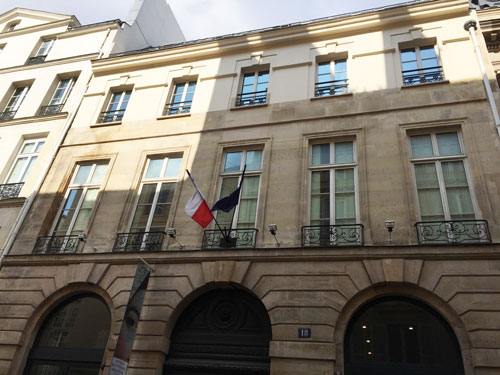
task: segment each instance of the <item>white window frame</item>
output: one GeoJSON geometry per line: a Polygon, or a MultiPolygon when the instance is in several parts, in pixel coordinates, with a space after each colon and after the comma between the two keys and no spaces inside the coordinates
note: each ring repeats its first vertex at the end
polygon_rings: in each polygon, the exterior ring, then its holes
{"type": "Polygon", "coordinates": [[[358,172],[357,174],[358,163],[357,159],[356,142],[354,139],[340,139],[336,140],[318,140],[310,144],[309,149],[309,160],[308,164],[309,174],[309,189],[308,200],[309,204],[308,211],[308,223],[310,224],[312,219],[311,216],[312,180],[312,176],[313,172],[325,171],[329,171],[329,179],[330,189],[329,193],[330,199],[330,225],[336,225],[335,210],[335,172],[336,170],[349,169],[353,168],[354,180],[355,214],[355,224],[360,224],[359,193],[358,172]],[[350,141],[353,145],[353,162],[347,163],[334,163],[335,153],[335,144],[340,143],[345,143],[350,141]],[[312,164],[313,155],[312,151],[314,145],[330,144],[330,157],[329,164],[325,164],[314,166],[312,164]]]}
{"type": "Polygon", "coordinates": [[[72,77],[68,78],[61,78],[58,83],[55,90],[54,91],[49,102],[48,106],[63,105],[67,102],[66,101],[71,93],[75,83],[76,79],[75,77],[72,77]],[[62,82],[66,81],[69,80],[68,84],[64,90],[64,92],[58,102],[54,103],[52,102],[55,100],[55,96],[59,89],[62,82]]]}
{"type": "Polygon", "coordinates": [[[175,83],[172,92],[171,97],[165,108],[163,116],[182,114],[186,114],[190,113],[192,108],[192,104],[194,100],[194,93],[198,85],[197,79],[193,79],[183,82],[179,82],[175,83]],[[170,114],[169,111],[171,111],[171,106],[177,103],[174,103],[174,98],[180,94],[175,94],[176,90],[178,86],[183,86],[183,90],[181,95],[181,99],[178,103],[179,105],[176,113],[170,114]],[[185,99],[188,93],[189,87],[193,82],[195,85],[195,90],[193,93],[193,99],[188,107],[190,109],[186,112],[185,105],[185,99]]]}
{"type": "Polygon", "coordinates": [[[122,121],[129,103],[132,93],[132,88],[125,89],[119,89],[110,91],[110,96],[106,106],[105,107],[106,109],[102,113],[104,116],[100,122],[101,123],[118,122],[122,121]],[[112,121],[104,121],[105,117],[111,115],[104,115],[104,113],[112,112],[111,108],[113,104],[117,104],[116,108],[117,109],[113,110],[114,114],[111,117],[112,121]],[[129,93],[129,99],[127,100],[125,108],[121,109],[121,105],[122,106],[127,93],[129,93]],[[116,94],[120,94],[119,100],[114,103],[113,98],[116,94]],[[120,111],[124,111],[120,119],[115,120],[115,118],[120,111]]]}
{"type": "Polygon", "coordinates": [[[55,38],[50,38],[52,39],[47,39],[43,40],[37,52],[34,57],[47,56],[54,44],[55,40],[55,38]],[[42,53],[42,52],[45,48],[45,53],[42,53]]]}
{"type": "Polygon", "coordinates": [[[243,70],[242,73],[240,85],[238,92],[237,98],[241,98],[236,102],[237,107],[242,107],[267,104],[269,100],[269,93],[270,71],[270,67],[263,67],[254,71],[247,71],[243,70]],[[266,97],[264,103],[255,103],[259,76],[260,73],[267,73],[268,77],[266,92],[266,97]],[[247,93],[243,92],[245,87],[244,83],[245,77],[253,74],[253,84],[252,91],[247,93]],[[246,100],[253,100],[254,102],[250,104],[241,104],[246,99],[242,99],[244,94],[252,97],[246,100]]]}
{"type": "Polygon", "coordinates": [[[32,139],[24,140],[18,152],[16,157],[13,162],[5,179],[5,184],[24,183],[23,178],[24,176],[24,181],[27,176],[29,171],[27,166],[30,166],[31,161],[35,156],[37,159],[41,151],[28,153],[24,154],[21,153],[24,148],[27,144],[34,143],[34,151],[36,151],[41,143],[45,143],[46,138],[38,138],[36,139],[32,139]],[[19,181],[13,182],[8,182],[15,167],[18,160],[22,158],[27,158],[28,158],[23,167],[19,175],[20,177],[19,181]]]}
{"type": "Polygon", "coordinates": [[[17,112],[20,107],[25,99],[29,91],[30,87],[29,85],[24,85],[26,86],[19,86],[15,87],[14,91],[10,97],[8,101],[4,110],[4,112],[17,112]]]}
{"type": "MultiPolygon", "coordinates": [[[[438,52],[439,52],[436,46],[436,42],[423,45],[419,46],[409,46],[404,48],[400,48],[399,53],[402,80],[404,85],[404,79],[405,81],[403,66],[403,59],[402,55],[405,50],[415,49],[415,52],[418,72],[417,73],[421,78],[425,73],[419,70],[424,69],[422,63],[421,52],[421,48],[429,47],[433,47],[437,62],[436,68],[442,67],[441,64],[441,60],[438,52]]],[[[441,81],[444,80],[444,72],[445,71],[441,70],[441,81]]],[[[423,83],[412,83],[404,86],[409,86],[417,85],[423,83]]]]}
{"type": "Polygon", "coordinates": [[[316,85],[320,84],[319,79],[320,74],[319,73],[319,67],[322,65],[329,65],[329,71],[330,81],[335,82],[335,76],[337,73],[341,73],[345,72],[347,77],[345,80],[347,85],[341,92],[337,94],[323,95],[316,95],[317,91],[317,85],[314,91],[315,97],[322,97],[340,95],[345,94],[349,92],[348,85],[348,75],[347,62],[348,60],[346,56],[345,58],[339,58],[323,61],[318,61],[316,65],[315,80],[316,85]],[[346,66],[346,70],[336,72],[335,66],[336,62],[340,62],[341,61],[345,61],[346,66]]]}
{"type": "Polygon", "coordinates": [[[433,163],[435,166],[439,187],[441,202],[443,210],[444,218],[443,220],[448,221],[452,220],[449,208],[448,200],[446,192],[446,188],[441,163],[445,162],[462,161],[469,191],[475,218],[474,220],[478,220],[478,210],[474,193],[472,187],[470,174],[467,161],[467,157],[464,151],[464,145],[462,135],[460,131],[454,129],[452,130],[434,131],[410,134],[408,138],[408,145],[410,152],[410,160],[412,167],[414,182],[414,189],[419,211],[419,221],[423,221],[422,219],[418,194],[417,182],[417,178],[415,169],[415,165],[422,164],[428,164],[433,163]],[[440,156],[437,140],[437,134],[441,134],[444,133],[456,133],[458,138],[461,154],[455,155],[440,156]],[[430,135],[431,137],[432,151],[434,156],[430,157],[426,157],[414,158],[411,143],[411,136],[423,136],[425,135],[430,135]]]}
{"type": "Polygon", "coordinates": [[[16,21],[9,23],[6,27],[5,32],[10,32],[16,29],[17,27],[20,23],[20,21],[16,21]]]}

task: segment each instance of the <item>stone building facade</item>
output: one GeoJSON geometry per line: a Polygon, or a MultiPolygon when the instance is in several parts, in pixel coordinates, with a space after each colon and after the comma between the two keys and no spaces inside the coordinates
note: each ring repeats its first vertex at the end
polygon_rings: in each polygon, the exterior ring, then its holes
{"type": "MultiPolygon", "coordinates": [[[[108,374],[137,265],[145,262],[152,270],[127,374],[446,374],[491,375],[500,373],[500,305],[499,202],[500,173],[494,161],[500,160],[500,143],[472,43],[463,23],[477,17],[466,0],[439,0],[411,3],[269,29],[112,55],[92,62],[93,75],[71,127],[0,270],[0,374],[108,374]],[[236,189],[247,165],[235,214],[217,213],[218,224],[228,229],[229,238],[224,239],[213,222],[204,230],[183,212],[194,188],[185,171],[190,170],[209,205],[236,189]]],[[[496,101],[499,91],[491,63],[486,68],[496,101]]],[[[483,60],[489,57],[484,40],[480,39],[483,60]]]]}

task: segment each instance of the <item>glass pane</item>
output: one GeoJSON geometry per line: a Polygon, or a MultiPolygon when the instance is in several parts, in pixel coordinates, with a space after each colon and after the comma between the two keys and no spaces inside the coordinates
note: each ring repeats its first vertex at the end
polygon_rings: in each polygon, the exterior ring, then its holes
{"type": "Polygon", "coordinates": [[[84,231],[85,230],[93,208],[99,192],[99,189],[89,189],[86,193],[83,201],[72,229],[71,234],[76,234],[84,231]]]}
{"type": "Polygon", "coordinates": [[[83,189],[72,189],[69,193],[67,199],[65,203],[59,219],[54,232],[54,235],[66,235],[68,230],[74,214],[79,201],[83,192],[83,189]]]}
{"type": "Polygon", "coordinates": [[[86,183],[87,180],[92,167],[92,165],[79,165],[77,173],[73,181],[73,184],[82,184],[86,183]]]}
{"type": "Polygon", "coordinates": [[[107,163],[105,164],[97,164],[90,182],[93,183],[98,184],[102,183],[103,180],[106,173],[107,167],[107,163]]]}
{"type": "MultiPolygon", "coordinates": [[[[228,178],[223,178],[222,182],[221,191],[219,198],[220,199],[229,195],[235,190],[236,190],[238,186],[239,178],[237,177],[232,177],[228,178]]],[[[227,213],[221,211],[217,211],[217,219],[221,227],[224,228],[224,227],[229,228],[230,226],[234,210],[234,209],[227,213]]]]}
{"type": "Polygon", "coordinates": [[[174,95],[182,95],[183,91],[184,91],[185,83],[180,83],[182,84],[178,84],[175,86],[174,95]]]}
{"type": "Polygon", "coordinates": [[[339,143],[335,143],[335,163],[349,163],[354,161],[353,154],[353,142],[341,142],[339,143]]]}
{"type": "Polygon", "coordinates": [[[146,178],[159,178],[161,173],[161,170],[163,165],[164,159],[150,159],[145,177],[146,178]]]}
{"type": "Polygon", "coordinates": [[[141,204],[152,204],[154,198],[157,185],[156,183],[154,184],[147,184],[143,185],[139,199],[138,203],[141,204]]]}
{"type": "Polygon", "coordinates": [[[37,159],[37,156],[33,156],[29,161],[28,165],[23,174],[21,178],[20,182],[25,182],[30,170],[37,159]]]}
{"type": "Polygon", "coordinates": [[[323,225],[321,224],[329,225],[330,221],[330,171],[319,171],[311,173],[311,225],[323,225]]]}
{"type": "Polygon", "coordinates": [[[439,187],[435,165],[433,162],[428,164],[419,164],[415,165],[415,171],[420,209],[421,217],[423,221],[442,220],[444,219],[444,214],[439,187]]]}
{"type": "Polygon", "coordinates": [[[151,212],[151,205],[138,205],[134,216],[130,231],[133,232],[141,232],[146,231],[148,221],[150,212],[151,212]]]}
{"type": "Polygon", "coordinates": [[[196,86],[196,82],[195,81],[188,83],[188,91],[186,92],[193,94],[195,91],[196,86]]]}
{"type": "Polygon", "coordinates": [[[402,62],[414,61],[418,58],[416,56],[415,49],[413,48],[409,49],[406,49],[401,51],[401,58],[402,62]]]}
{"type": "Polygon", "coordinates": [[[410,137],[412,154],[412,158],[429,157],[433,156],[433,152],[431,139],[431,135],[421,135],[415,136],[410,137]]]}
{"type": "Polygon", "coordinates": [[[438,146],[440,156],[453,155],[461,155],[461,150],[458,135],[455,131],[451,133],[441,133],[436,135],[438,146]]]}
{"type": "Polygon", "coordinates": [[[35,150],[35,153],[40,153],[41,150],[44,145],[45,142],[44,141],[40,141],[37,146],[35,150]]]}
{"type": "Polygon", "coordinates": [[[176,183],[163,183],[160,189],[160,190],[157,202],[160,203],[171,203],[174,195],[176,183]]]}
{"type": "Polygon", "coordinates": [[[259,170],[261,169],[262,161],[262,150],[259,150],[255,151],[248,151],[246,154],[246,163],[247,171],[252,171],[259,170]]]}
{"type": "Polygon", "coordinates": [[[318,75],[323,75],[330,74],[330,62],[325,62],[318,64],[318,75]]]}
{"type": "Polygon", "coordinates": [[[346,60],[336,60],[335,63],[335,73],[342,72],[347,70],[347,65],[346,60]]]}
{"type": "Polygon", "coordinates": [[[318,145],[313,145],[312,148],[312,166],[330,164],[330,144],[322,144],[318,145]]]}
{"type": "Polygon", "coordinates": [[[420,54],[422,59],[436,58],[436,54],[435,51],[434,46],[423,46],[425,47],[420,47],[420,54]]]}
{"type": "Polygon", "coordinates": [[[171,158],[167,160],[169,161],[168,162],[164,177],[169,178],[173,178],[178,177],[182,161],[182,158],[171,158]]]}
{"type": "Polygon", "coordinates": [[[241,162],[242,158],[242,152],[230,152],[226,154],[226,157],[224,169],[225,172],[231,172],[240,171],[241,162]]]}
{"type": "Polygon", "coordinates": [[[131,93],[131,91],[128,91],[124,93],[124,96],[121,104],[119,109],[122,110],[126,109],[131,93]]]}
{"type": "Polygon", "coordinates": [[[238,224],[247,224],[247,227],[254,225],[256,215],[258,194],[259,188],[260,176],[253,176],[251,177],[245,177],[243,181],[242,189],[240,199],[239,215],[238,220],[238,224]]]}
{"type": "Polygon", "coordinates": [[[474,211],[466,177],[464,166],[462,161],[456,161],[454,162],[450,162],[442,163],[443,176],[444,178],[451,218],[456,220],[475,219],[474,211]]]}
{"type": "Polygon", "coordinates": [[[335,187],[336,193],[354,192],[354,169],[344,169],[340,170],[335,170],[335,187]]]}
{"type": "Polygon", "coordinates": [[[403,73],[407,72],[412,75],[415,74],[419,73],[418,72],[414,71],[418,69],[418,65],[416,61],[413,62],[406,62],[402,63],[402,67],[403,73]]]}
{"type": "Polygon", "coordinates": [[[63,371],[62,367],[59,366],[54,364],[55,365],[49,364],[34,364],[30,367],[29,374],[30,375],[63,375],[63,371]]]}
{"type": "Polygon", "coordinates": [[[22,158],[18,158],[7,181],[7,183],[16,183],[21,182],[21,174],[26,162],[28,161],[28,157],[24,157],[22,158]]]}
{"type": "Polygon", "coordinates": [[[35,142],[28,142],[30,143],[25,143],[22,148],[20,154],[26,154],[31,153],[34,151],[35,147],[35,142]]]}

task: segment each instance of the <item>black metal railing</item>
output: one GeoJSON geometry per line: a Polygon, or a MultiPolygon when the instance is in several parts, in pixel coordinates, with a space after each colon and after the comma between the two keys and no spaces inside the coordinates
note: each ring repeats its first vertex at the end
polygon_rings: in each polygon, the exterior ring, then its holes
{"type": "Polygon", "coordinates": [[[423,245],[428,244],[472,244],[491,243],[491,239],[489,229],[488,222],[484,220],[462,220],[460,221],[439,221],[417,222],[415,225],[419,244],[423,245]]]}
{"type": "Polygon", "coordinates": [[[302,246],[307,247],[326,247],[349,246],[363,246],[364,242],[363,237],[363,230],[364,228],[362,224],[345,224],[341,225],[328,225],[306,226],[302,226],[302,246]]]}
{"type": "Polygon", "coordinates": [[[408,70],[402,72],[403,76],[403,82],[404,86],[416,85],[417,84],[437,82],[444,80],[444,76],[442,66],[435,66],[437,67],[432,67],[420,69],[408,70]]]}
{"type": "Polygon", "coordinates": [[[224,229],[227,232],[223,236],[220,230],[205,230],[203,235],[202,248],[207,249],[234,248],[254,248],[258,229],[252,228],[247,228],[243,229],[233,229],[228,231],[224,229]]]}
{"type": "Polygon", "coordinates": [[[4,184],[0,185],[0,200],[15,198],[17,198],[24,184],[24,182],[20,182],[22,183],[12,183],[4,184]]]}
{"type": "Polygon", "coordinates": [[[8,121],[13,119],[17,111],[3,111],[5,112],[0,112],[0,121],[8,121]]]}
{"type": "Polygon", "coordinates": [[[347,78],[342,80],[337,80],[318,83],[315,84],[315,97],[331,96],[335,95],[346,94],[348,93],[348,82],[347,78]]]}
{"type": "Polygon", "coordinates": [[[28,59],[27,64],[28,65],[36,64],[44,62],[47,56],[48,55],[42,55],[38,56],[32,57],[28,59]]]}
{"type": "Polygon", "coordinates": [[[47,116],[53,114],[57,114],[61,112],[64,106],[64,104],[60,104],[56,105],[53,105],[43,106],[40,108],[39,115],[42,116],[47,116]]]}
{"type": "Polygon", "coordinates": [[[265,90],[247,93],[242,93],[237,95],[235,106],[236,104],[236,107],[247,106],[259,104],[265,104],[267,101],[267,89],[265,90]]]}
{"type": "Polygon", "coordinates": [[[182,114],[190,113],[192,101],[184,101],[186,102],[168,103],[166,105],[163,114],[163,116],[171,115],[182,114]]]}
{"type": "Polygon", "coordinates": [[[122,110],[107,111],[101,112],[98,121],[100,123],[114,122],[121,121],[124,115],[125,111],[125,109],[120,109],[122,110]]]}
{"type": "Polygon", "coordinates": [[[140,232],[122,233],[118,233],[113,247],[113,252],[128,252],[151,251],[157,251],[161,250],[162,245],[166,232],[140,232]]]}
{"type": "Polygon", "coordinates": [[[58,236],[42,237],[38,237],[37,241],[33,250],[33,254],[60,254],[75,253],[77,249],[80,239],[80,235],[71,235],[67,236],[58,236]]]}

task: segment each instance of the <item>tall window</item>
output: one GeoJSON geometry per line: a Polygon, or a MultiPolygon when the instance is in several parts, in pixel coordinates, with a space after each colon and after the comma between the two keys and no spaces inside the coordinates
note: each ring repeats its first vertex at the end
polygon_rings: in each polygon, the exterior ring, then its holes
{"type": "Polygon", "coordinates": [[[28,93],[30,86],[20,86],[16,87],[14,91],[2,113],[0,113],[0,121],[6,121],[12,119],[23,102],[25,98],[28,93]]]}
{"type": "Polygon", "coordinates": [[[420,135],[415,135],[410,137],[412,163],[415,175],[421,217],[422,221],[451,220],[461,220],[474,219],[475,215],[466,170],[465,157],[458,132],[444,132],[420,135]]]}
{"type": "Polygon", "coordinates": [[[348,92],[347,67],[347,62],[345,58],[340,60],[333,60],[319,63],[317,67],[317,81],[315,91],[315,96],[317,97],[344,94],[348,92]]]}
{"type": "Polygon", "coordinates": [[[105,161],[90,163],[83,163],[78,165],[74,173],[71,181],[66,193],[65,201],[61,209],[60,215],[57,221],[53,232],[53,236],[65,236],[76,235],[85,231],[90,217],[98,196],[100,188],[106,173],[108,162],[105,161]]]}
{"type": "Polygon", "coordinates": [[[442,81],[444,78],[442,68],[439,64],[439,61],[433,44],[428,46],[425,46],[403,49],[401,51],[402,72],[403,76],[403,83],[405,86],[432,82],[442,81]]]}
{"type": "Polygon", "coordinates": [[[35,56],[29,58],[27,64],[35,64],[40,63],[45,61],[46,57],[50,51],[55,41],[55,39],[53,39],[43,40],[38,50],[35,55],[35,56]]]}
{"type": "Polygon", "coordinates": [[[104,123],[108,122],[121,121],[123,117],[129,101],[131,94],[131,90],[125,90],[123,91],[116,91],[111,94],[111,97],[108,105],[106,111],[102,112],[99,122],[104,123]]]}
{"type": "Polygon", "coordinates": [[[261,174],[262,170],[262,150],[256,150],[250,150],[227,152],[224,155],[224,163],[221,175],[222,180],[221,185],[220,198],[230,195],[239,185],[244,167],[246,164],[246,170],[239,198],[239,204],[227,214],[222,211],[217,211],[217,219],[221,227],[232,228],[255,228],[261,174]]]}
{"type": "Polygon", "coordinates": [[[63,107],[73,88],[76,79],[73,77],[70,78],[62,79],[59,81],[57,86],[47,106],[43,106],[40,111],[40,115],[48,115],[61,112],[63,107]]]}
{"type": "Polygon", "coordinates": [[[244,74],[242,82],[241,93],[237,95],[236,106],[245,106],[259,104],[263,104],[267,102],[267,95],[269,79],[269,70],[261,70],[263,71],[250,72],[244,74]]]}
{"type": "Polygon", "coordinates": [[[172,201],[174,195],[182,161],[182,157],[176,156],[170,157],[152,158],[148,159],[147,165],[141,183],[137,204],[130,228],[130,232],[160,232],[165,230],[167,223],[172,201]]]}
{"type": "Polygon", "coordinates": [[[9,173],[7,178],[6,183],[24,183],[27,177],[30,170],[37,159],[40,152],[45,142],[45,138],[41,139],[28,140],[24,141],[12,167],[9,173]]]}
{"type": "Polygon", "coordinates": [[[196,88],[196,81],[190,81],[176,84],[174,89],[171,102],[166,105],[163,115],[173,115],[177,114],[190,113],[195,90],[196,88]]]}

